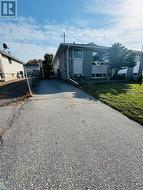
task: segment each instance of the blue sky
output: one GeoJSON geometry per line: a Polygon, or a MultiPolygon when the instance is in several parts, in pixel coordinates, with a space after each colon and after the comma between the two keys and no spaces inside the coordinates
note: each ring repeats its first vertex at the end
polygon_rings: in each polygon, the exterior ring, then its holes
{"type": "MultiPolygon", "coordinates": [[[[73,1],[65,0],[48,0],[36,1],[32,0],[28,1],[19,0],[18,3],[18,15],[24,17],[31,17],[35,18],[38,22],[42,22],[42,23],[46,20],[56,23],[61,24],[71,24],[73,25],[78,23],[75,21],[82,20],[88,21],[88,24],[100,24],[102,21],[103,23],[110,18],[108,14],[108,19],[105,14],[94,13],[94,17],[89,14],[84,12],[84,10],[86,6],[86,1],[84,0],[71,0],[73,1]]],[[[83,22],[79,23],[82,27],[82,23],[83,22]]],[[[107,1],[110,3],[111,1],[112,0],[107,1]]]]}
{"type": "Polygon", "coordinates": [[[39,1],[33,0],[25,1],[27,0],[17,0],[18,4],[18,10],[17,8],[18,15],[17,20],[12,20],[6,21],[0,20],[0,46],[3,42],[7,43],[11,50],[12,54],[26,61],[33,58],[42,58],[45,53],[55,53],[58,47],[59,43],[63,42],[62,33],[66,31],[66,42],[87,43],[93,42],[100,45],[107,45],[109,46],[118,41],[122,43],[129,48],[136,49],[141,49],[141,45],[143,41],[142,37],[143,31],[143,1],[141,0],[79,0],[43,0],[39,1]],[[99,28],[95,28],[98,26],[117,21],[120,20],[122,21],[99,28]]]}
{"type": "Polygon", "coordinates": [[[70,1],[66,0],[47,0],[37,1],[33,0],[27,1],[19,0],[19,15],[22,16],[32,17],[36,18],[38,22],[43,21],[47,19],[48,20],[54,21],[60,24],[66,23],[67,22],[72,23],[73,20],[77,18],[81,14],[83,15],[79,8],[83,3],[83,1],[81,0],[74,0],[70,1]]]}

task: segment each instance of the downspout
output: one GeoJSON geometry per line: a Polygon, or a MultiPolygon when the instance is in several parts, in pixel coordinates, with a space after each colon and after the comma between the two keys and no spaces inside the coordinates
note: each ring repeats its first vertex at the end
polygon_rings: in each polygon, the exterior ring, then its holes
{"type": "Polygon", "coordinates": [[[67,53],[67,81],[76,86],[79,86],[79,83],[74,80],[70,78],[70,70],[69,57],[69,46],[68,44],[67,53]]]}

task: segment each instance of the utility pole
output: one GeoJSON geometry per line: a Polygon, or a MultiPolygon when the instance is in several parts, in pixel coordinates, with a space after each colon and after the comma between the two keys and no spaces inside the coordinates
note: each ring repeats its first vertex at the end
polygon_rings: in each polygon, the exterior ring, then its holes
{"type": "Polygon", "coordinates": [[[27,68],[25,66],[25,72],[27,84],[30,96],[32,97],[32,92],[29,81],[27,73],[27,68]]]}
{"type": "Polygon", "coordinates": [[[65,42],[66,35],[65,32],[63,32],[64,44],[65,42]]]}

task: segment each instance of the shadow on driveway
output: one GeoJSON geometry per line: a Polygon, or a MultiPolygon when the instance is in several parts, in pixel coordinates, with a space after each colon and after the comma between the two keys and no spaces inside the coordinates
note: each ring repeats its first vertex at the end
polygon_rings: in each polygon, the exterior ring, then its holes
{"type": "Polygon", "coordinates": [[[64,93],[68,93],[66,94],[72,95],[73,98],[81,99],[85,99],[95,101],[97,100],[92,96],[88,94],[80,89],[64,81],[56,80],[43,80],[43,82],[42,80],[37,88],[35,88],[34,93],[36,95],[48,95],[53,94],[53,95],[55,94],[60,95],[60,94],[62,95],[64,93]]]}

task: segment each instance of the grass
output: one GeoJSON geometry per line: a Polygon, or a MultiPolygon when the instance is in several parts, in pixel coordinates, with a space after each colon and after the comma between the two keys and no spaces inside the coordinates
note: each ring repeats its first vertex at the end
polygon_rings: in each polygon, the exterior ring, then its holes
{"type": "Polygon", "coordinates": [[[90,94],[94,96],[98,99],[123,113],[130,118],[134,120],[143,125],[143,83],[142,85],[138,84],[129,83],[125,82],[127,83],[117,83],[97,84],[81,84],[81,88],[90,94]]]}

